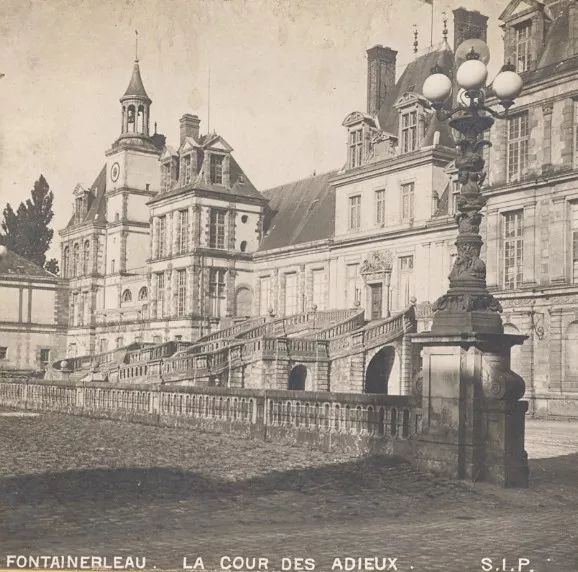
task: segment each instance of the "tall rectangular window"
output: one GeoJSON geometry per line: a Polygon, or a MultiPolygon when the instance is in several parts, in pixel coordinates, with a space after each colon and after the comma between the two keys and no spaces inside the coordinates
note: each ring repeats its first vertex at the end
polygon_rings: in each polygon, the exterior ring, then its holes
{"type": "Polygon", "coordinates": [[[325,310],[325,299],[326,291],[324,278],[325,276],[325,271],[322,269],[317,269],[312,271],[312,304],[316,305],[318,310],[325,310]]]}
{"type": "Polygon", "coordinates": [[[509,182],[519,180],[525,173],[527,169],[529,133],[528,128],[528,112],[517,115],[508,120],[508,125],[507,168],[509,182]]]}
{"type": "Polygon", "coordinates": [[[165,315],[165,277],[164,273],[158,273],[157,276],[157,317],[162,319],[165,315]]]}
{"type": "Polygon", "coordinates": [[[186,302],[187,286],[186,279],[187,275],[186,270],[177,270],[177,302],[176,313],[178,317],[183,317],[186,313],[186,302]]]}
{"type": "Polygon", "coordinates": [[[189,223],[188,210],[180,210],[177,214],[177,237],[176,254],[183,254],[187,252],[188,248],[188,227],[189,223]]]}
{"type": "Polygon", "coordinates": [[[162,258],[167,255],[166,240],[166,216],[162,216],[157,218],[156,231],[157,236],[156,245],[156,258],[162,258]]]}
{"type": "Polygon", "coordinates": [[[414,151],[417,147],[417,112],[415,111],[402,114],[401,119],[401,146],[403,153],[414,151]]]}
{"type": "Polygon", "coordinates": [[[210,209],[209,248],[224,249],[225,247],[225,211],[218,209],[210,209]]]}
{"type": "Polygon", "coordinates": [[[171,188],[172,179],[171,174],[171,166],[170,162],[162,164],[161,169],[161,192],[168,192],[171,188]]]}
{"type": "Polygon", "coordinates": [[[210,157],[210,176],[212,184],[223,184],[223,161],[224,157],[221,155],[214,155],[213,153],[210,157]]]}
{"type": "Polygon", "coordinates": [[[219,269],[211,268],[209,276],[209,285],[210,313],[212,317],[220,317],[223,313],[223,304],[225,299],[226,287],[225,276],[226,278],[226,269],[219,269]]]}
{"type": "Polygon", "coordinates": [[[459,181],[455,180],[450,184],[452,185],[451,206],[450,214],[454,215],[458,213],[458,200],[460,193],[460,185],[459,181]]]}
{"type": "Polygon", "coordinates": [[[361,212],[361,198],[360,194],[355,196],[349,197],[349,214],[348,225],[350,230],[360,230],[361,212]]]}
{"type": "Polygon", "coordinates": [[[183,184],[186,185],[190,183],[192,179],[192,157],[190,153],[184,157],[183,162],[184,171],[183,174],[183,184]]]}
{"type": "Polygon", "coordinates": [[[385,225],[385,191],[386,190],[383,189],[375,191],[375,221],[376,225],[381,226],[385,225]]]}
{"type": "Polygon", "coordinates": [[[572,250],[572,283],[578,283],[578,203],[571,203],[571,232],[572,244],[571,246],[572,250]]]}
{"type": "Polygon", "coordinates": [[[505,213],[503,223],[504,227],[503,244],[504,272],[504,289],[515,289],[521,286],[523,275],[523,210],[505,213]]]}
{"type": "Polygon", "coordinates": [[[414,183],[413,182],[409,183],[401,185],[401,200],[402,220],[406,221],[414,218],[414,183]]]}
{"type": "Polygon", "coordinates": [[[298,292],[297,273],[289,273],[285,275],[285,315],[288,316],[298,313],[298,292]]]}
{"type": "Polygon", "coordinates": [[[261,277],[259,281],[259,315],[263,316],[268,314],[270,306],[271,298],[271,285],[270,276],[261,277]]]}
{"type": "Polygon", "coordinates": [[[360,301],[361,294],[361,290],[359,268],[359,263],[346,265],[346,290],[345,294],[346,300],[346,307],[351,308],[355,306],[355,302],[360,301]]]}
{"type": "Polygon", "coordinates": [[[357,129],[349,132],[349,162],[350,168],[354,168],[360,166],[363,161],[363,129],[357,129]]]}
{"type": "Polygon", "coordinates": [[[515,51],[517,72],[522,73],[527,71],[530,69],[531,55],[531,19],[515,27],[515,51]]]}
{"type": "Polygon", "coordinates": [[[412,255],[402,256],[399,259],[399,299],[400,307],[405,307],[409,306],[411,296],[413,295],[414,285],[413,273],[414,267],[414,259],[412,255]]]}

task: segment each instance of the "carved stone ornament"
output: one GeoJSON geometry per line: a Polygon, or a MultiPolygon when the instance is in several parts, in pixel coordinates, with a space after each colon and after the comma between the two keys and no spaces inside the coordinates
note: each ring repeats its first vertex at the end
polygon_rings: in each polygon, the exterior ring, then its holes
{"type": "Polygon", "coordinates": [[[360,268],[360,272],[363,276],[371,274],[375,274],[390,273],[392,270],[392,262],[393,258],[391,252],[386,250],[380,252],[378,251],[370,253],[362,263],[360,268]]]}

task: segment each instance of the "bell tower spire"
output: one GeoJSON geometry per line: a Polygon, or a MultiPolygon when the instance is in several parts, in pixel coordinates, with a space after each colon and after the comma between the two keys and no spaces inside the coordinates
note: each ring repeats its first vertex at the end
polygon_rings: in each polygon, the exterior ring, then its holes
{"type": "Polygon", "coordinates": [[[138,55],[138,31],[135,30],[135,58],[132,75],[129,84],[125,93],[120,99],[122,106],[121,136],[129,135],[130,136],[136,135],[149,136],[150,112],[150,106],[152,101],[148,96],[144,87],[140,71],[138,55]]]}

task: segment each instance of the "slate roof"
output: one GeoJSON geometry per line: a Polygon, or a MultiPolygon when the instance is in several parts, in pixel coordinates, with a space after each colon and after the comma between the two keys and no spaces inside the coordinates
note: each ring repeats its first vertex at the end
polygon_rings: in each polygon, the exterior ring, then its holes
{"type": "Polygon", "coordinates": [[[74,212],[68,223],[66,228],[87,222],[106,222],[105,213],[105,201],[104,197],[106,190],[106,165],[104,165],[96,179],[90,187],[93,197],[91,205],[86,215],[83,220],[79,222],[77,221],[74,212]]]}
{"type": "Polygon", "coordinates": [[[263,195],[270,200],[265,210],[264,229],[264,237],[258,250],[262,251],[316,241],[328,239],[334,236],[335,217],[335,194],[329,182],[330,178],[338,171],[334,171],[282,185],[265,191],[263,195]]]}
{"type": "Polygon", "coordinates": [[[139,63],[137,59],[134,63],[132,76],[126,91],[122,99],[130,97],[136,97],[150,101],[151,101],[147,94],[143,84],[140,71],[139,63]]]}
{"type": "MultiPolygon", "coordinates": [[[[450,47],[446,42],[442,42],[439,46],[418,57],[408,64],[393,88],[387,95],[382,107],[377,114],[380,128],[387,132],[397,134],[399,125],[399,111],[393,107],[398,99],[406,93],[411,92],[421,95],[424,81],[431,73],[431,68],[438,64],[447,74],[454,69],[454,55],[450,47]]],[[[448,126],[443,127],[439,126],[440,142],[451,136],[451,131],[448,126]]],[[[453,147],[453,139],[449,146],[453,147]]]]}
{"type": "Polygon", "coordinates": [[[56,276],[42,268],[42,267],[11,251],[7,250],[6,255],[0,259],[0,276],[7,275],[15,275],[31,277],[51,278],[56,279],[56,276]]]}

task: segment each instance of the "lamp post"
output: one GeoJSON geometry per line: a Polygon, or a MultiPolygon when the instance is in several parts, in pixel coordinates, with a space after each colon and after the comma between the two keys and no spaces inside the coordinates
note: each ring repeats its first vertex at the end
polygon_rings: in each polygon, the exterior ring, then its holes
{"type": "Polygon", "coordinates": [[[441,121],[446,121],[459,135],[456,165],[461,186],[456,217],[458,228],[456,260],[449,276],[450,288],[435,302],[431,331],[413,335],[411,340],[424,359],[413,362],[422,370],[415,375],[414,397],[421,404],[422,426],[414,447],[414,465],[455,478],[485,480],[508,487],[528,486],[528,462],[524,447],[524,425],[528,402],[520,401],[525,391],[524,380],[510,369],[511,347],[524,341],[526,336],[503,334],[500,303],[486,290],[486,264],[479,258],[482,243],[479,228],[486,199],[480,191],[486,176],[482,151],[487,142],[481,135],[494,124],[495,119],[504,119],[522,87],[522,80],[510,66],[505,66],[493,82],[493,90],[504,108],[502,113],[485,106],[485,88],[489,50],[482,40],[466,40],[455,53],[467,53],[465,60],[458,68],[456,78],[460,90],[456,98],[458,106],[449,110],[446,105],[452,93],[452,81],[437,67],[423,85],[423,94],[441,121]],[[420,378],[424,378],[419,391],[420,378]]]}
{"type": "MultiPolygon", "coordinates": [[[[450,289],[433,304],[434,318],[431,331],[438,333],[460,333],[465,332],[502,333],[501,307],[498,301],[488,293],[486,286],[486,266],[479,256],[483,242],[478,232],[482,218],[481,211],[487,201],[480,191],[486,176],[482,154],[483,147],[491,144],[482,138],[482,134],[494,124],[494,119],[505,119],[515,99],[520,93],[523,85],[522,80],[511,65],[505,65],[493,81],[493,89],[505,110],[501,113],[485,106],[485,84],[488,73],[486,65],[473,46],[457,71],[456,78],[460,90],[457,96],[458,105],[453,109],[446,109],[446,104],[452,93],[452,81],[437,65],[424,83],[423,94],[441,121],[449,120],[449,125],[462,136],[457,143],[459,155],[456,161],[459,182],[461,186],[458,201],[458,212],[455,217],[458,224],[457,256],[449,277],[450,289]]],[[[488,49],[481,40],[477,40],[481,47],[480,52],[488,49]]]]}

